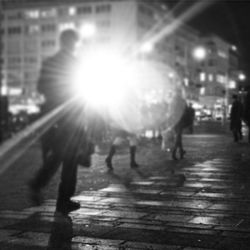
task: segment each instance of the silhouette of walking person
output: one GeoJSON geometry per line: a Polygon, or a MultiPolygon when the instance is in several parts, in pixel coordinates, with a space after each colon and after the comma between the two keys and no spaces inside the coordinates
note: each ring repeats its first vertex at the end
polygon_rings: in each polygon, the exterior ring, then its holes
{"type": "MultiPolygon", "coordinates": [[[[83,105],[78,105],[74,102],[72,107],[64,113],[58,120],[41,138],[43,159],[43,164],[38,172],[30,182],[31,198],[34,203],[39,204],[42,202],[41,195],[41,191],[48,183],[62,164],[62,169],[57,201],[56,210],[63,213],[67,213],[80,208],[80,204],[70,200],[75,191],[77,176],[78,153],[82,145],[87,145],[83,122],[84,110],[83,105]]],[[[45,102],[42,108],[42,113],[45,114],[72,99],[71,84],[72,79],[71,70],[77,63],[73,55],[76,45],[80,38],[74,29],[69,29],[62,32],[60,36],[60,49],[56,54],[44,61],[42,66],[38,83],[38,91],[45,96],[45,102]]]]}
{"type": "Polygon", "coordinates": [[[233,134],[234,141],[237,142],[243,138],[242,133],[242,121],[243,111],[243,107],[242,103],[238,100],[238,96],[237,95],[233,95],[233,101],[230,113],[230,128],[233,134]]]}

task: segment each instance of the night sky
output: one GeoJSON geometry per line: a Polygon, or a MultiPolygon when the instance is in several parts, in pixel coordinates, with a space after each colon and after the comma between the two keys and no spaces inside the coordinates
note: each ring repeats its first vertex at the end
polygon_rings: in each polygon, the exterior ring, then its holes
{"type": "MultiPolygon", "coordinates": [[[[196,28],[204,34],[214,33],[219,35],[226,40],[236,45],[239,49],[239,51],[243,59],[243,63],[245,64],[241,66],[247,70],[250,76],[250,1],[246,0],[217,0],[209,7],[190,20],[188,24],[196,28]]],[[[176,9],[176,13],[178,14],[184,11],[192,4],[198,1],[190,0],[172,0],[168,1],[166,0],[171,7],[176,9]]],[[[211,1],[209,0],[198,0],[201,1],[211,1]]]]}

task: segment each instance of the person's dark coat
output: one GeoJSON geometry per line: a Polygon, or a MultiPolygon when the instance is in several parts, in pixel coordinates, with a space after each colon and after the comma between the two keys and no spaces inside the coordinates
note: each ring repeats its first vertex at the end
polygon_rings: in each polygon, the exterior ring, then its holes
{"type": "Polygon", "coordinates": [[[237,130],[241,129],[242,123],[243,110],[243,106],[241,102],[240,101],[236,99],[233,103],[231,108],[230,117],[230,129],[233,130],[237,130]]]}

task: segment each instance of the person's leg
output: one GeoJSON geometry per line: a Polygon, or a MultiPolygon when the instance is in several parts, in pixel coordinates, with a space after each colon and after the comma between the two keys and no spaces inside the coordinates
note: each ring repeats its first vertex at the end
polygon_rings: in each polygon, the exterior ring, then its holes
{"type": "Polygon", "coordinates": [[[183,159],[185,154],[186,154],[186,152],[183,147],[182,137],[183,133],[183,131],[181,128],[179,135],[180,133],[179,138],[180,136],[179,141],[179,146],[180,154],[180,158],[183,159]]]}
{"type": "Polygon", "coordinates": [[[121,144],[124,139],[118,136],[116,137],[115,138],[110,148],[108,155],[105,160],[107,168],[108,167],[111,171],[113,168],[112,162],[113,156],[114,156],[116,152],[117,146],[121,145],[121,144]]]}
{"type": "Polygon", "coordinates": [[[175,137],[175,141],[174,146],[172,152],[172,159],[174,160],[178,160],[176,154],[179,147],[180,147],[181,139],[180,129],[176,129],[175,131],[176,133],[175,137]]]}
{"type": "Polygon", "coordinates": [[[139,167],[139,166],[136,161],[135,159],[136,157],[136,150],[137,142],[136,135],[129,135],[128,140],[129,138],[130,154],[130,164],[131,168],[134,168],[139,167]]]}
{"type": "Polygon", "coordinates": [[[41,167],[35,175],[30,181],[28,184],[31,192],[31,201],[37,205],[41,204],[42,200],[41,193],[41,189],[45,187],[49,182],[52,178],[60,166],[61,162],[61,153],[60,149],[57,144],[56,145],[56,140],[54,136],[49,139],[49,134],[52,135],[49,130],[49,133],[44,136],[42,140],[42,150],[43,162],[41,167]],[[49,146],[48,144],[49,140],[51,144],[49,146]],[[51,139],[55,139],[54,140],[53,144],[51,139]],[[45,140],[47,137],[48,141],[45,140]]]}
{"type": "Polygon", "coordinates": [[[68,147],[64,157],[62,167],[61,178],[59,186],[57,202],[57,208],[56,206],[57,211],[62,212],[69,212],[77,209],[80,208],[80,204],[76,202],[74,202],[70,200],[73,195],[74,195],[76,186],[77,178],[77,174],[78,158],[76,145],[72,147],[68,147]]]}

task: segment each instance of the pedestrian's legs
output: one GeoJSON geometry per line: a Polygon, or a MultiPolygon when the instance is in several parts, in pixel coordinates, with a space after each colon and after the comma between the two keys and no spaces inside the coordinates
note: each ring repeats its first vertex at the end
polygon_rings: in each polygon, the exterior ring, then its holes
{"type": "Polygon", "coordinates": [[[77,178],[77,174],[78,158],[77,151],[75,147],[74,147],[70,149],[69,148],[67,153],[63,160],[63,164],[60,183],[59,186],[57,204],[57,208],[56,206],[57,211],[65,213],[75,210],[80,208],[80,204],[76,202],[71,201],[70,198],[74,195],[76,186],[77,178]]]}
{"type": "Polygon", "coordinates": [[[29,182],[29,186],[31,190],[31,199],[34,204],[39,205],[42,203],[41,190],[41,189],[47,185],[54,175],[60,166],[61,162],[61,153],[59,149],[52,146],[51,147],[50,152],[47,152],[47,153],[43,155],[43,162],[42,166],[38,171],[33,179],[29,182]]]}

